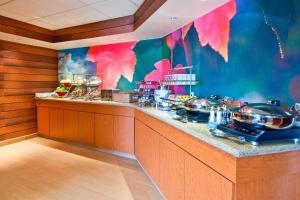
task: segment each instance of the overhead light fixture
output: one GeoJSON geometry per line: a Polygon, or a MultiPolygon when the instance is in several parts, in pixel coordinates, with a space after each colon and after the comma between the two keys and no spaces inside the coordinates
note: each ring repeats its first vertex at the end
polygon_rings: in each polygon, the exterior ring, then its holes
{"type": "Polygon", "coordinates": [[[179,18],[175,16],[173,16],[168,18],[172,21],[175,21],[179,18]]]}

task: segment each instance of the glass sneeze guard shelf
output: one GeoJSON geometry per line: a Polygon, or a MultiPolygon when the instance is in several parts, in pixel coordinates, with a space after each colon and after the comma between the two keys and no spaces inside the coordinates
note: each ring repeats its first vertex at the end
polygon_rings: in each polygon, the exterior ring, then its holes
{"type": "Polygon", "coordinates": [[[171,80],[169,81],[166,80],[162,81],[162,84],[165,85],[198,85],[196,84],[200,81],[194,80],[171,80]]]}
{"type": "Polygon", "coordinates": [[[183,67],[178,67],[170,69],[167,70],[169,71],[173,71],[187,69],[191,69],[194,67],[192,66],[187,66],[183,67]]]}
{"type": "Polygon", "coordinates": [[[192,74],[193,66],[184,66],[182,67],[178,67],[169,69],[168,71],[168,75],[166,75],[164,76],[164,80],[161,81],[162,84],[168,86],[189,86],[189,92],[191,96],[193,94],[192,90],[192,86],[194,86],[198,84],[199,82],[200,81],[196,80],[196,74],[192,74]],[[185,70],[185,73],[183,74],[177,73],[175,72],[179,70],[185,70]]]}

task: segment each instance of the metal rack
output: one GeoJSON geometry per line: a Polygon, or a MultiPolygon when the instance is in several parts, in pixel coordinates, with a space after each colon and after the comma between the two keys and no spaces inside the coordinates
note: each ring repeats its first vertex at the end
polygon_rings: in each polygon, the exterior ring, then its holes
{"type": "MultiPolygon", "coordinates": [[[[168,76],[177,75],[175,74],[170,74],[171,71],[181,70],[185,69],[189,70],[189,73],[186,73],[189,75],[190,79],[183,79],[183,78],[179,80],[164,80],[162,81],[162,85],[166,85],[169,89],[169,86],[189,86],[189,94],[192,95],[192,86],[197,85],[199,81],[196,80],[196,75],[192,73],[193,66],[186,66],[184,67],[172,68],[168,70],[168,76]],[[195,76],[195,80],[192,80],[191,78],[193,74],[195,76]]],[[[177,74],[180,75],[182,74],[177,74]]]]}

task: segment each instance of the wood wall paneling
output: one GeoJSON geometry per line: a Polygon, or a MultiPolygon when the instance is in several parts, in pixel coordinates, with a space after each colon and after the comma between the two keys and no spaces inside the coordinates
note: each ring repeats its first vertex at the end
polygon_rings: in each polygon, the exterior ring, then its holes
{"type": "MultiPolygon", "coordinates": [[[[37,120],[36,104],[34,96],[34,93],[39,92],[52,92],[57,85],[57,52],[54,50],[9,42],[5,41],[0,41],[0,120],[1,134],[7,135],[2,137],[2,139],[10,138],[26,134],[30,134],[37,131],[37,120]]],[[[30,28],[34,32],[52,37],[50,32],[47,31],[38,27],[33,27],[25,23],[13,24],[13,20],[0,17],[0,24],[9,24],[17,28],[23,29],[30,28]]],[[[43,130],[43,132],[49,132],[49,130],[43,130]]]]}
{"type": "Polygon", "coordinates": [[[6,41],[4,42],[2,42],[2,50],[14,51],[19,52],[32,54],[37,55],[52,57],[56,58],[57,56],[57,52],[55,51],[40,47],[33,46],[22,44],[15,43],[6,41]]]}
{"type": "Polygon", "coordinates": [[[1,127],[0,130],[0,135],[8,134],[11,133],[24,130],[28,129],[32,129],[37,127],[37,125],[36,121],[32,121],[32,122],[21,123],[13,125],[1,127]]]}
{"type": "Polygon", "coordinates": [[[36,69],[50,69],[57,70],[58,68],[58,67],[57,63],[53,63],[39,62],[34,61],[22,60],[10,58],[1,58],[0,61],[0,65],[3,66],[9,66],[20,67],[24,67],[36,69]]]}
{"type": "Polygon", "coordinates": [[[1,121],[3,119],[10,119],[19,117],[24,116],[32,115],[36,115],[36,109],[34,108],[30,109],[26,109],[16,110],[4,112],[0,112],[0,117],[1,121]]]}
{"type": "Polygon", "coordinates": [[[18,74],[29,75],[48,75],[57,76],[58,72],[58,70],[56,69],[43,69],[30,67],[26,66],[24,67],[10,66],[0,65],[0,73],[14,74],[18,74]]]}
{"type": "Polygon", "coordinates": [[[27,53],[15,51],[3,50],[3,48],[0,52],[0,57],[5,58],[16,59],[28,61],[40,62],[51,63],[57,63],[57,57],[53,57],[38,55],[31,53],[27,53]]]}
{"type": "Polygon", "coordinates": [[[37,116],[35,115],[29,115],[27,116],[18,117],[11,119],[4,119],[0,120],[0,127],[4,127],[13,125],[23,123],[36,121],[37,120],[37,116]]]}
{"type": "Polygon", "coordinates": [[[42,87],[40,88],[18,88],[0,89],[0,96],[9,96],[24,95],[33,94],[39,92],[48,92],[53,91],[55,87],[46,87],[42,88],[42,87]]]}
{"type": "Polygon", "coordinates": [[[118,18],[114,19],[111,19],[103,21],[93,23],[66,28],[54,31],[54,41],[56,42],[60,42],[74,40],[89,38],[98,37],[106,35],[118,34],[123,33],[131,32],[133,31],[133,27],[134,17],[132,16],[127,16],[118,18]]]}
{"type": "Polygon", "coordinates": [[[10,139],[19,137],[27,135],[34,133],[38,132],[37,131],[37,129],[35,128],[30,128],[32,129],[27,129],[19,131],[13,132],[8,134],[0,135],[0,141],[2,141],[10,139]]]}
{"type": "Polygon", "coordinates": [[[13,19],[2,16],[0,16],[0,31],[2,32],[16,35],[26,37],[43,41],[48,42],[53,42],[53,32],[50,30],[46,29],[30,24],[13,19]]]}

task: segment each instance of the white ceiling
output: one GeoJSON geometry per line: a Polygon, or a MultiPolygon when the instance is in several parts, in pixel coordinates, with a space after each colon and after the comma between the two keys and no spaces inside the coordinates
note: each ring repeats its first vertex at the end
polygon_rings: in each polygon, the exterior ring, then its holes
{"type": "Polygon", "coordinates": [[[39,26],[45,28],[53,30],[79,25],[100,21],[134,14],[139,7],[145,0],[0,0],[0,15],[4,16],[39,26]]]}
{"type": "MultiPolygon", "coordinates": [[[[13,35],[0,32],[0,40],[6,40],[21,43],[55,49],[64,49],[82,47],[98,45],[105,44],[109,44],[121,42],[136,41],[163,37],[192,21],[205,14],[211,11],[225,3],[230,0],[169,0],[164,4],[144,23],[136,30],[134,32],[122,34],[92,38],[66,42],[54,43],[45,42],[28,38],[13,35]],[[170,17],[177,17],[177,20],[170,20],[170,17]]],[[[80,0],[87,2],[93,2],[98,0],[80,0]]],[[[140,3],[143,1],[137,0],[130,0],[135,2],[140,3]]],[[[114,0],[119,2],[128,0],[114,0]]],[[[39,1],[47,1],[45,0],[36,0],[39,1]]],[[[22,0],[25,1],[30,1],[28,0],[22,0]]],[[[53,0],[47,0],[50,1],[55,1],[53,0]]],[[[0,0],[0,2],[4,0],[0,0]]]]}

